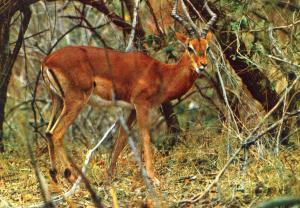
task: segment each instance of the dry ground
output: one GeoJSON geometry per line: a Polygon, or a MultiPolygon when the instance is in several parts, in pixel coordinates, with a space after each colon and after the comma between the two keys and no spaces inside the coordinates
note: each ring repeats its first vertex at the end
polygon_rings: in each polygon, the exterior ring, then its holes
{"type": "MultiPolygon", "coordinates": [[[[274,155],[273,150],[265,148],[261,145],[251,147],[247,155],[247,160],[242,153],[229,168],[216,186],[211,191],[209,195],[201,204],[197,204],[189,207],[253,207],[262,201],[280,196],[300,196],[300,163],[299,138],[295,136],[291,145],[281,150],[279,156],[274,155]]],[[[182,137],[183,142],[175,147],[168,155],[163,155],[157,150],[155,156],[155,166],[161,182],[161,186],[156,188],[157,200],[161,202],[164,207],[179,207],[178,202],[183,199],[190,198],[203,190],[223,167],[228,158],[225,145],[224,135],[205,131],[199,131],[194,134],[190,132],[182,137]]],[[[109,154],[104,151],[100,150],[95,154],[89,166],[88,177],[94,189],[102,199],[105,207],[112,207],[112,198],[111,189],[115,190],[120,207],[140,207],[150,196],[141,178],[132,155],[127,147],[118,164],[118,171],[116,177],[113,181],[109,181],[105,171],[107,166],[109,154]]],[[[6,144],[8,150],[0,156],[0,201],[0,207],[6,207],[4,200],[17,207],[27,207],[42,201],[39,188],[27,151],[26,145],[20,142],[16,144],[6,144]]],[[[89,193],[82,184],[79,191],[58,207],[93,207],[89,193]]],[[[48,165],[48,154],[43,154],[37,158],[39,167],[45,176],[53,195],[60,193],[50,182],[47,169],[48,165]]],[[[88,150],[81,144],[68,144],[79,165],[88,150]]],[[[71,185],[63,180],[60,183],[61,190],[66,191],[71,185]]]]}

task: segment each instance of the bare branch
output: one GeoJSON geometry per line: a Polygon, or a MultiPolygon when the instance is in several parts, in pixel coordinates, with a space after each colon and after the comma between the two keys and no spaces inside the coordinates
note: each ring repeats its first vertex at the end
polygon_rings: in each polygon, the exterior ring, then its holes
{"type": "MultiPolygon", "coordinates": [[[[282,121],[286,120],[292,117],[293,116],[300,114],[300,110],[297,111],[292,113],[287,114],[287,116],[283,117],[261,132],[257,134],[256,133],[263,125],[267,118],[269,118],[271,114],[277,110],[277,109],[285,99],[286,95],[283,95],[279,100],[275,106],[270,110],[258,124],[249,134],[245,140],[241,143],[234,153],[227,162],[214,179],[207,187],[202,193],[197,195],[191,199],[186,200],[182,200],[179,202],[180,204],[191,203],[195,203],[202,199],[203,197],[207,195],[213,186],[219,181],[220,177],[221,177],[236,158],[242,149],[248,147],[253,144],[265,134],[276,127],[282,123],[282,121]]],[[[300,79],[299,75],[287,89],[286,92],[289,93],[300,79]]]]}
{"type": "Polygon", "coordinates": [[[133,14],[133,18],[131,31],[128,44],[125,50],[127,52],[131,50],[132,49],[133,41],[135,37],[136,29],[137,22],[138,20],[137,15],[138,17],[139,2],[140,2],[139,0],[135,0],[135,5],[133,14]]]}
{"type": "Polygon", "coordinates": [[[229,113],[234,123],[235,127],[235,129],[239,138],[241,139],[239,133],[239,128],[237,123],[235,117],[228,100],[224,84],[220,71],[218,63],[215,57],[213,52],[210,50],[208,50],[211,60],[212,58],[212,63],[215,63],[216,68],[218,77],[220,82],[223,96],[223,98],[227,107],[229,111],[229,113]]]}
{"type": "Polygon", "coordinates": [[[84,184],[85,184],[86,188],[91,195],[92,200],[97,208],[103,208],[102,201],[101,199],[94,190],[91,185],[90,182],[86,176],[80,169],[69,155],[68,158],[68,159],[70,163],[71,163],[74,168],[78,173],[82,179],[84,184]]]}
{"type": "Polygon", "coordinates": [[[293,61],[288,60],[281,49],[280,48],[278,44],[273,35],[273,31],[274,29],[272,25],[270,25],[268,29],[269,38],[276,51],[280,56],[281,57],[277,57],[272,55],[268,55],[268,57],[276,60],[290,65],[295,67],[300,68],[300,65],[298,65],[291,62],[293,61]]]}
{"type": "Polygon", "coordinates": [[[290,61],[286,59],[283,59],[279,57],[271,55],[268,55],[268,57],[281,62],[288,64],[295,67],[300,68],[300,65],[293,63],[290,61]]]}

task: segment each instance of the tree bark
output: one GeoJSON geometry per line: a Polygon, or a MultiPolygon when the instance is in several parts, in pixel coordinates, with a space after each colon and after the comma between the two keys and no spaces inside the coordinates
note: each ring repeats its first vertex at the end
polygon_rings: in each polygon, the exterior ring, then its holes
{"type": "Polygon", "coordinates": [[[277,92],[273,89],[270,81],[266,75],[264,74],[256,67],[247,63],[243,58],[242,59],[238,53],[237,55],[237,49],[241,54],[246,56],[246,47],[243,41],[239,40],[239,47],[238,49],[236,37],[232,32],[226,32],[228,28],[223,28],[218,32],[216,33],[217,37],[220,42],[222,48],[226,58],[229,62],[231,66],[237,74],[242,80],[253,97],[254,98],[261,103],[266,112],[267,112],[275,106],[279,99],[277,92]]]}
{"type": "Polygon", "coordinates": [[[11,17],[9,17],[4,20],[0,26],[0,77],[0,81],[4,83],[0,86],[0,152],[4,152],[3,137],[3,132],[4,114],[4,110],[7,97],[7,83],[9,79],[9,74],[4,74],[4,67],[3,67],[7,61],[9,57],[9,44],[8,46],[9,35],[10,23],[11,17]]]}
{"type": "Polygon", "coordinates": [[[31,16],[31,12],[28,5],[22,5],[25,7],[20,7],[20,5],[17,5],[20,10],[23,14],[18,36],[15,46],[11,54],[9,47],[10,22],[13,15],[12,10],[17,11],[16,8],[12,8],[9,12],[2,16],[4,20],[0,26],[0,152],[4,152],[3,138],[4,136],[3,130],[3,126],[5,114],[5,106],[7,98],[7,91],[12,71],[13,66],[18,54],[23,42],[23,37],[28,26],[31,16]]]}

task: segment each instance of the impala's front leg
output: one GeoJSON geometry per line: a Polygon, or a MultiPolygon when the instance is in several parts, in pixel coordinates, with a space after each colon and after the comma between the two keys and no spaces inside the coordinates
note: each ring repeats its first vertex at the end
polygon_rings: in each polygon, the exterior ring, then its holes
{"type": "Polygon", "coordinates": [[[159,185],[159,181],[155,176],[153,165],[153,161],[152,157],[151,146],[150,136],[149,113],[150,108],[146,105],[136,105],[137,122],[140,133],[140,136],[142,140],[143,144],[143,156],[145,163],[147,173],[150,178],[155,185],[159,185]]]}
{"type": "MultiPolygon", "coordinates": [[[[127,138],[128,138],[127,134],[122,126],[121,125],[119,129],[119,133],[118,137],[115,142],[111,156],[110,166],[109,167],[108,172],[109,176],[113,177],[115,173],[116,163],[120,154],[126,145],[127,143],[127,138]]],[[[127,119],[127,124],[128,128],[131,128],[132,123],[134,122],[136,118],[136,114],[135,110],[131,110],[130,114],[127,119]]]]}

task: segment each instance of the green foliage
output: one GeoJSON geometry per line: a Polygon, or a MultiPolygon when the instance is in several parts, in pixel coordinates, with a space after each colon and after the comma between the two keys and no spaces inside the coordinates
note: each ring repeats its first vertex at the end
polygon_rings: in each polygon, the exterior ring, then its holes
{"type": "Polygon", "coordinates": [[[151,34],[147,35],[146,36],[145,40],[146,38],[146,43],[147,43],[149,47],[154,47],[154,45],[160,42],[160,39],[157,35],[151,34]]]}
{"type": "Polygon", "coordinates": [[[295,198],[289,197],[285,198],[279,198],[275,199],[262,203],[256,207],[259,208],[272,208],[284,206],[284,207],[288,207],[297,205],[299,205],[295,207],[299,207],[300,205],[300,198],[294,197],[295,198]]]}
{"type": "Polygon", "coordinates": [[[239,21],[234,21],[230,23],[230,27],[231,31],[239,31],[239,30],[247,28],[249,26],[248,19],[247,20],[246,16],[241,16],[243,17],[238,20],[239,21]]]}
{"type": "Polygon", "coordinates": [[[238,22],[231,22],[230,25],[231,30],[234,31],[238,31],[240,28],[240,23],[238,22]]]}
{"type": "Polygon", "coordinates": [[[170,45],[164,48],[164,52],[167,54],[170,54],[175,51],[175,50],[174,46],[170,45]]]}

